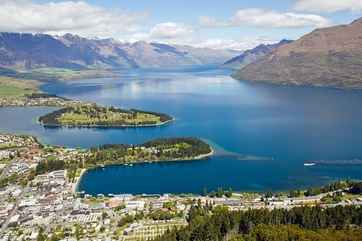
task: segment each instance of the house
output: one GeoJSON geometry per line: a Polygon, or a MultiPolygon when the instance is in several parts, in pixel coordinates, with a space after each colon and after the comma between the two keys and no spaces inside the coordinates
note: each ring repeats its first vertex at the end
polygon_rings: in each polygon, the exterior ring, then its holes
{"type": "Polygon", "coordinates": [[[145,202],[143,201],[127,201],[126,203],[125,201],[126,209],[131,210],[140,210],[140,211],[144,209],[145,205],[145,202]]]}

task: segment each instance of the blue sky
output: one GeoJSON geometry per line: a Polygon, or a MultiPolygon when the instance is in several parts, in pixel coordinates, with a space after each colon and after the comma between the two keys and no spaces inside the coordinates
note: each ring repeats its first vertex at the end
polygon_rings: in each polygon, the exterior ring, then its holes
{"type": "Polygon", "coordinates": [[[66,0],[1,0],[5,2],[0,10],[0,31],[37,32],[61,35],[68,32],[88,37],[114,38],[123,41],[135,41],[139,40],[181,44],[187,44],[204,47],[244,49],[266,42],[275,42],[281,39],[295,39],[316,28],[339,24],[348,23],[362,15],[362,0],[256,0],[250,1],[241,0],[215,1],[199,0],[118,0],[90,0],[86,1],[66,0]],[[1,16],[6,19],[2,20],[1,16]]]}

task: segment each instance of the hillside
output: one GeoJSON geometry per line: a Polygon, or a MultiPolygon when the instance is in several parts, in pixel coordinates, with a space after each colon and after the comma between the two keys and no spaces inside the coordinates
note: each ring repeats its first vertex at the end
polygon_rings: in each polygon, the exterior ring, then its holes
{"type": "Polygon", "coordinates": [[[348,25],[344,25],[315,30],[296,41],[280,47],[276,49],[269,54],[254,63],[250,64],[238,71],[233,76],[237,79],[255,81],[261,81],[270,83],[285,84],[323,86],[345,88],[362,88],[362,17],[348,25]]]}
{"type": "Polygon", "coordinates": [[[194,65],[202,65],[221,64],[230,58],[238,54],[238,52],[229,50],[200,49],[187,46],[168,45],[166,44],[141,42],[129,43],[124,43],[111,39],[88,39],[75,35],[67,34],[63,36],[54,36],[42,34],[0,33],[0,68],[23,70],[42,68],[59,68],[80,69],[93,68],[108,69],[131,68],[177,68],[194,65]]]}
{"type": "Polygon", "coordinates": [[[281,46],[293,42],[290,40],[281,40],[280,42],[273,44],[261,44],[254,48],[249,50],[247,50],[243,53],[225,62],[223,66],[228,68],[235,69],[239,69],[246,66],[247,65],[256,61],[270,53],[276,48],[280,47],[281,46]]]}

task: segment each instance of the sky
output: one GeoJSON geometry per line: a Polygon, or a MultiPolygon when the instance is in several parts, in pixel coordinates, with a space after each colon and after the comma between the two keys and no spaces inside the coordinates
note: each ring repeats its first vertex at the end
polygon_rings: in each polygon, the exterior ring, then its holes
{"type": "Polygon", "coordinates": [[[349,23],[362,16],[362,0],[202,0],[85,0],[81,1],[73,0],[0,0],[0,32],[19,32],[42,33],[57,35],[69,33],[91,38],[111,38],[121,41],[128,42],[143,41],[190,45],[198,47],[208,47],[218,49],[226,49],[244,50],[262,43],[273,43],[285,39],[296,39],[316,28],[349,23]]]}

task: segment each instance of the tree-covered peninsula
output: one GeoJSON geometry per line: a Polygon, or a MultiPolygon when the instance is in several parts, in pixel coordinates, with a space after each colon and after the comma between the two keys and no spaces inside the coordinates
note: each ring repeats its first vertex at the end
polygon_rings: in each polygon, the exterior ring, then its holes
{"type": "Polygon", "coordinates": [[[166,138],[153,140],[140,145],[118,144],[109,144],[84,150],[74,150],[71,158],[63,158],[70,150],[61,147],[49,146],[40,149],[48,154],[46,159],[39,162],[35,170],[36,175],[42,174],[53,171],[66,169],[69,180],[73,180],[80,174],[82,169],[84,170],[97,167],[109,165],[127,165],[139,163],[152,162],[180,161],[197,160],[203,159],[213,155],[213,149],[204,141],[192,137],[188,138],[166,138]],[[58,156],[63,157],[58,159],[58,156]]]}
{"type": "Polygon", "coordinates": [[[185,160],[196,160],[205,158],[213,154],[213,150],[208,144],[201,140],[194,138],[166,138],[162,139],[158,139],[147,142],[143,144],[137,145],[118,144],[104,145],[90,150],[91,154],[86,163],[87,166],[91,166],[115,164],[124,164],[148,162],[170,161],[185,160]]]}
{"type": "Polygon", "coordinates": [[[126,110],[113,107],[102,107],[95,104],[81,104],[77,105],[66,107],[48,114],[39,118],[40,123],[46,127],[59,127],[63,126],[72,127],[100,127],[104,128],[127,127],[156,126],[165,124],[173,120],[173,118],[165,114],[152,112],[148,112],[134,109],[126,110]]]}

